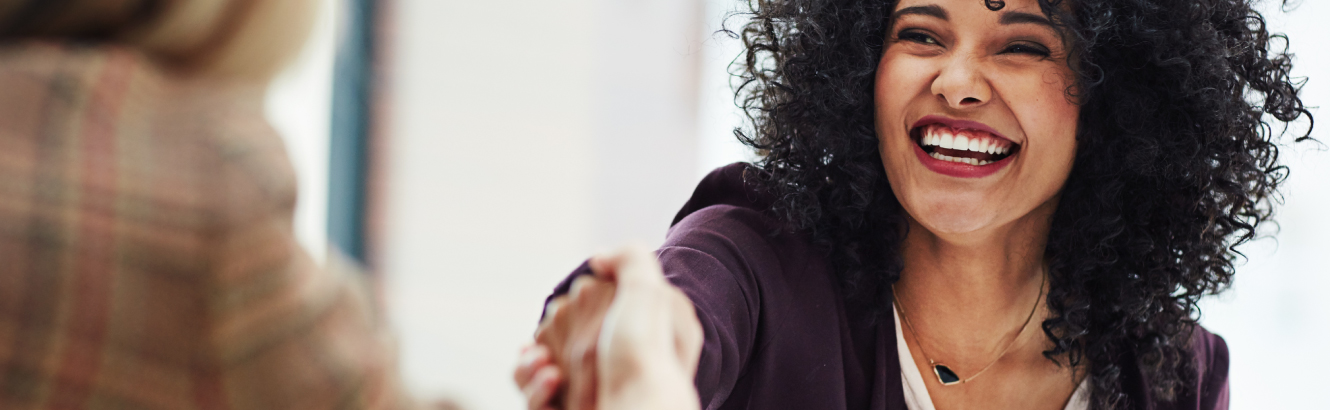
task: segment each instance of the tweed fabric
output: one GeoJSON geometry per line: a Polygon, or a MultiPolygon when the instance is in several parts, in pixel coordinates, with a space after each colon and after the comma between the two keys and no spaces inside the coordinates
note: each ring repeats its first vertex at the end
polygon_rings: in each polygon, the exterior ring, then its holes
{"type": "Polygon", "coordinates": [[[321,269],[294,241],[292,223],[297,183],[280,139],[262,117],[262,88],[207,84],[170,75],[128,48],[33,42],[0,45],[0,409],[301,409],[400,408],[408,405],[398,389],[391,345],[363,290],[360,276],[347,269],[321,269]]]}

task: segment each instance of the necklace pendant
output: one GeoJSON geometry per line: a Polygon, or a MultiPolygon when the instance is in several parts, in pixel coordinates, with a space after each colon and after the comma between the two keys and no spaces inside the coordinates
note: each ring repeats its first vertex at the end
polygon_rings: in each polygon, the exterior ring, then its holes
{"type": "Polygon", "coordinates": [[[946,366],[941,364],[934,364],[932,368],[940,383],[945,386],[948,386],[961,383],[961,380],[956,373],[946,366]]]}

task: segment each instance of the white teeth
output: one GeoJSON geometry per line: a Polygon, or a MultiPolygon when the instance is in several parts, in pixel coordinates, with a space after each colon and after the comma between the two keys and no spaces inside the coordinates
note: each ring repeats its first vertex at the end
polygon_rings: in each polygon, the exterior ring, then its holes
{"type": "MultiPolygon", "coordinates": [[[[1006,155],[1012,148],[1013,144],[1003,140],[981,136],[971,137],[967,135],[961,135],[953,134],[951,129],[938,126],[925,127],[920,141],[921,145],[957,150],[965,150],[978,153],[984,153],[996,155],[1006,155]]],[[[935,152],[929,154],[932,158],[945,161],[980,166],[991,164],[996,161],[982,160],[965,157],[953,157],[935,152]]]]}
{"type": "Polygon", "coordinates": [[[992,161],[978,160],[973,158],[959,157],[953,157],[934,152],[928,155],[935,159],[950,162],[962,163],[977,166],[984,166],[992,163],[992,161]]]}
{"type": "Polygon", "coordinates": [[[1002,155],[1010,151],[1011,144],[990,138],[976,137],[972,138],[965,135],[958,135],[951,133],[949,129],[938,127],[926,127],[920,141],[923,146],[930,146],[958,150],[966,150],[974,152],[1002,155]]]}

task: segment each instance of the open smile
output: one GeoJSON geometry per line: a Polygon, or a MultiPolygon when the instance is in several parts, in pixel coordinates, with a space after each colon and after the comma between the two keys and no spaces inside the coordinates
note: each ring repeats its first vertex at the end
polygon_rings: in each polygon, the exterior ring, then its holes
{"type": "Polygon", "coordinates": [[[1002,136],[984,124],[935,116],[929,116],[918,120],[910,130],[910,135],[915,145],[916,152],[925,166],[936,172],[956,177],[975,178],[991,175],[1007,165],[1020,151],[1020,145],[1002,136]]]}

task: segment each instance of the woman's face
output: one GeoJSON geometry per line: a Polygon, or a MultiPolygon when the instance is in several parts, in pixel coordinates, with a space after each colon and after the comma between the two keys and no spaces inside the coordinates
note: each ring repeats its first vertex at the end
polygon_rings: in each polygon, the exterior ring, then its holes
{"type": "Polygon", "coordinates": [[[1066,53],[1060,33],[1049,23],[1034,0],[1008,0],[1001,11],[990,11],[982,0],[900,0],[877,71],[875,94],[875,119],[883,164],[893,191],[910,216],[928,230],[938,235],[971,233],[1006,226],[1044,205],[1051,209],[1071,169],[1076,148],[1075,138],[1079,108],[1066,94],[1074,78],[1066,63],[1066,53]]]}

